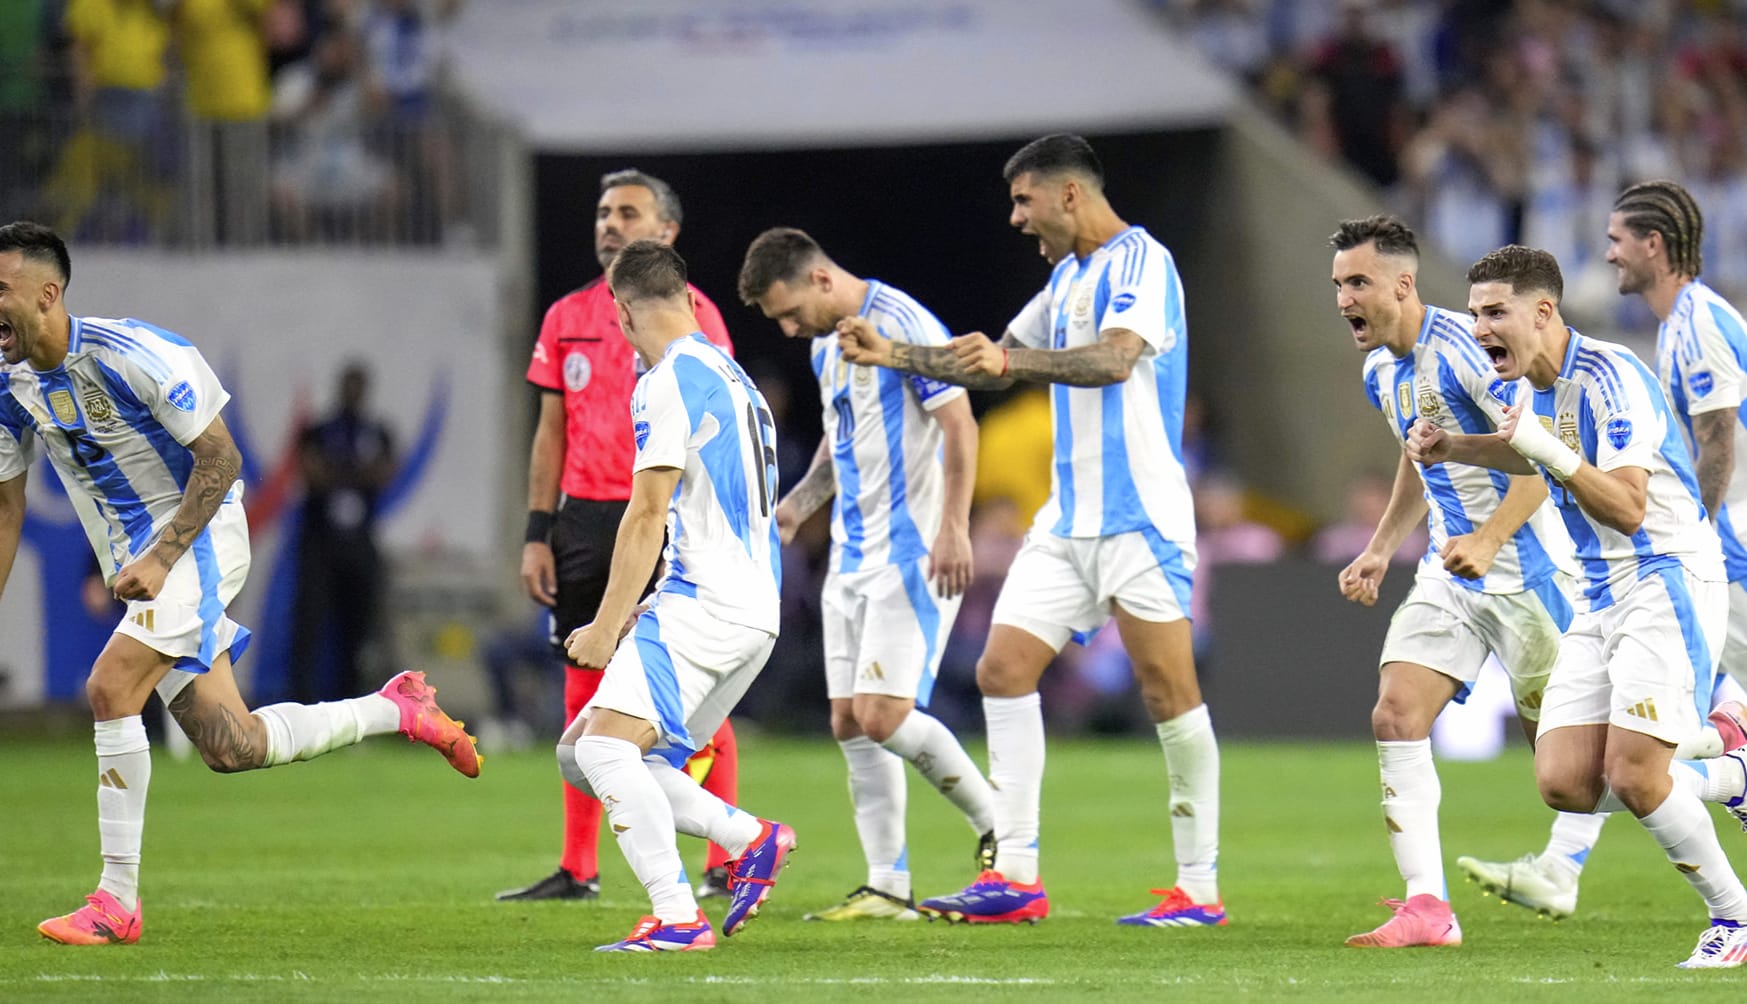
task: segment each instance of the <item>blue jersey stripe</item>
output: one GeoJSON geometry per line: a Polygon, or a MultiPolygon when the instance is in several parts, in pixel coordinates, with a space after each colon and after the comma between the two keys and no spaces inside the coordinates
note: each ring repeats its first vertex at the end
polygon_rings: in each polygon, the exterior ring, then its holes
{"type": "Polygon", "coordinates": [[[193,459],[191,450],[177,441],[155,418],[148,407],[134,393],[132,388],[122,376],[98,359],[94,359],[105,379],[104,389],[115,405],[118,416],[133,429],[146,438],[172,475],[178,488],[185,489],[192,471],[193,459]]]}
{"type": "Polygon", "coordinates": [[[222,577],[208,525],[198,534],[192,547],[201,594],[197,611],[202,624],[199,657],[204,666],[211,667],[219,653],[217,630],[225,616],[225,606],[219,595],[222,577]]]}
{"type": "Polygon", "coordinates": [[[639,658],[646,677],[664,738],[673,745],[694,751],[698,748],[693,742],[686,725],[676,670],[662,638],[657,608],[646,611],[638,617],[633,634],[639,658]]]}
{"type": "Polygon", "coordinates": [[[935,681],[934,668],[936,663],[941,617],[939,608],[923,574],[920,561],[906,561],[899,564],[900,574],[904,588],[925,643],[925,651],[921,674],[915,699],[919,706],[926,707],[929,703],[935,681]]]}
{"type": "Polygon", "coordinates": [[[882,367],[877,370],[879,382],[881,408],[884,413],[884,431],[889,460],[887,465],[889,491],[888,510],[890,545],[894,553],[917,553],[928,549],[930,542],[923,541],[908,506],[908,489],[903,447],[906,374],[882,367]]]}
{"type": "Polygon", "coordinates": [[[95,344],[107,347],[132,359],[155,378],[161,381],[168,379],[172,370],[163,358],[133,335],[84,320],[81,326],[85,339],[95,344]]]}
{"type": "MultiPolygon", "coordinates": [[[[98,503],[108,509],[114,519],[128,536],[130,553],[137,556],[152,542],[154,521],[138,493],[108,451],[79,431],[56,429],[54,433],[64,437],[73,461],[85,470],[99,493],[98,503]]],[[[38,375],[45,398],[52,392],[61,391],[77,398],[69,376],[64,369],[38,375]]]]}
{"type": "Polygon", "coordinates": [[[746,460],[739,430],[744,416],[737,414],[723,379],[701,360],[681,353],[673,361],[673,369],[689,413],[693,434],[700,430],[705,413],[717,422],[717,433],[699,447],[699,456],[727,523],[749,555],[755,553],[751,535],[750,488],[746,475],[746,460]]]}
{"type": "Polygon", "coordinates": [[[1684,571],[1676,564],[1672,567],[1659,568],[1656,573],[1664,584],[1673,607],[1685,642],[1687,655],[1693,676],[1695,709],[1701,721],[1710,710],[1715,664],[1708,642],[1698,624],[1694,600],[1685,580],[1684,571]]]}
{"type": "Polygon", "coordinates": [[[1055,470],[1057,482],[1060,513],[1052,532],[1062,536],[1071,536],[1076,502],[1076,494],[1072,460],[1073,442],[1070,389],[1065,385],[1055,384],[1050,387],[1053,403],[1055,470]]]}

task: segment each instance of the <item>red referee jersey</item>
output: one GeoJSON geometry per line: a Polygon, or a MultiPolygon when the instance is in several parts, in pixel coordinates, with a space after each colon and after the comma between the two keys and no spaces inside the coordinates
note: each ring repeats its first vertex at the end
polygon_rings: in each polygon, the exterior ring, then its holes
{"type": "MultiPolygon", "coordinates": [[[[599,501],[624,501],[630,499],[635,448],[629,405],[636,380],[635,352],[620,330],[613,300],[603,276],[555,302],[546,313],[525,378],[541,390],[563,393],[566,418],[566,444],[561,490],[568,497],[599,501]]],[[[701,333],[732,354],[732,346],[719,309],[693,285],[701,333]]]]}

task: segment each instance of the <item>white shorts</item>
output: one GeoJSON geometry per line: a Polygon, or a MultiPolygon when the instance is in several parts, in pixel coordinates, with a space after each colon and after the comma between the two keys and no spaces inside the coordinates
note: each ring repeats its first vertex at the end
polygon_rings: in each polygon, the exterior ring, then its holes
{"type": "Polygon", "coordinates": [[[1071,639],[1085,645],[1109,619],[1113,602],[1138,619],[1154,622],[1170,622],[1188,617],[1196,553],[1193,544],[1167,541],[1153,528],[1101,537],[1066,538],[1035,529],[1029,532],[1009,570],[992,614],[992,623],[1013,626],[1030,633],[1058,651],[1071,639]]]}
{"type": "Polygon", "coordinates": [[[826,578],[821,599],[828,697],[834,700],[851,698],[857,694],[872,694],[915,700],[919,706],[928,706],[944,649],[963,597],[941,598],[926,575],[925,559],[849,573],[833,573],[826,578]]]}
{"type": "Polygon", "coordinates": [[[1464,703],[1489,654],[1496,655],[1509,676],[1517,711],[1525,721],[1538,721],[1548,679],[1558,657],[1561,635],[1575,617],[1564,576],[1555,576],[1532,590],[1511,594],[1485,594],[1440,578],[1420,577],[1392,618],[1379,663],[1403,662],[1423,666],[1462,683],[1455,702],[1464,703]]]}
{"type": "Polygon", "coordinates": [[[220,654],[228,653],[233,664],[242,657],[251,640],[251,631],[230,619],[226,609],[243,587],[252,561],[241,483],[234,485],[226,500],[186,553],[171,568],[155,600],[130,601],[114,633],[134,638],[152,649],[175,659],[173,667],[156,689],[164,701],[171,700],[198,675],[207,672],[220,654]]]}
{"type": "Polygon", "coordinates": [[[606,667],[598,689],[581,713],[599,707],[642,719],[654,725],[661,736],[652,752],[695,752],[708,742],[764,665],[776,638],[765,631],[721,620],[706,610],[696,599],[663,592],[619,645],[606,667]]]}
{"type": "Polygon", "coordinates": [[[1728,620],[1727,584],[1701,580],[1678,568],[1659,571],[1637,581],[1606,610],[1578,614],[1563,640],[1542,710],[1541,733],[1558,727],[1609,724],[1676,744],[1698,730],[1709,707],[1710,693],[1728,620]]]}
{"type": "Polygon", "coordinates": [[[1738,581],[1729,583],[1727,590],[1728,600],[1728,612],[1726,637],[1721,664],[1721,671],[1726,672],[1739,684],[1747,688],[1747,583],[1738,581]]]}

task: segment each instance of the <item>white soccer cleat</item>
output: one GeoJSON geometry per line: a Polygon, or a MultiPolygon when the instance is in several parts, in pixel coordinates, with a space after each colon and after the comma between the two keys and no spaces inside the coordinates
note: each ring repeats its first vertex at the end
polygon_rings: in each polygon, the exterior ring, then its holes
{"type": "Polygon", "coordinates": [[[1677,966],[1685,969],[1708,968],[1736,968],[1747,962],[1747,927],[1735,927],[1715,923],[1702,934],[1691,956],[1677,966]]]}
{"type": "Polygon", "coordinates": [[[1575,912],[1578,893],[1577,876],[1567,870],[1546,862],[1539,855],[1529,854],[1511,862],[1488,862],[1465,856],[1457,858],[1456,865],[1485,891],[1500,897],[1502,901],[1523,906],[1555,921],[1567,918],[1575,912]]]}

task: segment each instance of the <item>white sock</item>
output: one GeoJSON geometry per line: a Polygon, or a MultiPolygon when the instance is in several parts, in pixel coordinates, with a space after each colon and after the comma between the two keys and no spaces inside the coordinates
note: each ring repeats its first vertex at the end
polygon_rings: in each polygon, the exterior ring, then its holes
{"type": "Polygon", "coordinates": [[[997,845],[996,870],[1010,881],[1027,884],[1038,880],[1040,797],[1045,764],[1045,741],[1040,696],[1036,693],[1014,698],[983,697],[990,762],[989,781],[992,789],[997,845]]]}
{"type": "Polygon", "coordinates": [[[1674,760],[1670,768],[1670,774],[1677,786],[1685,788],[1702,801],[1730,805],[1738,804],[1747,792],[1747,771],[1739,758],[1732,756],[1720,756],[1715,758],[1699,760],[1674,760]]]}
{"type": "Polygon", "coordinates": [[[576,759],[602,803],[625,859],[649,893],[653,915],[665,923],[690,923],[696,920],[698,907],[677,849],[673,812],[668,801],[635,745],[622,739],[585,735],[575,742],[576,759]]]}
{"type": "Polygon", "coordinates": [[[393,702],[376,693],[360,697],[311,705],[283,703],[263,707],[252,712],[267,727],[268,745],[264,766],[270,767],[310,759],[359,742],[365,736],[395,732],[399,730],[399,709],[393,702]]]}
{"type": "Polygon", "coordinates": [[[1430,893],[1440,899],[1448,899],[1442,866],[1438,813],[1441,797],[1441,786],[1432,757],[1430,739],[1413,741],[1377,741],[1383,787],[1383,809],[1391,847],[1406,888],[1406,898],[1430,893]]]}
{"type": "Polygon", "coordinates": [[[883,745],[916,768],[921,775],[963,813],[975,833],[979,835],[993,830],[993,794],[985,778],[950,730],[936,718],[919,709],[913,709],[883,745]]]}
{"type": "Polygon", "coordinates": [[[1543,859],[1575,875],[1580,873],[1599,838],[1603,826],[1609,818],[1608,814],[1557,812],[1549,833],[1548,843],[1542,854],[1543,859]]]}
{"type": "Polygon", "coordinates": [[[142,718],[138,715],[94,723],[94,742],[100,775],[97,794],[101,855],[104,863],[98,887],[110,893],[121,905],[131,910],[137,907],[144,816],[151,775],[150,749],[142,718]]]}
{"type": "Polygon", "coordinates": [[[848,765],[848,781],[857,832],[866,860],[869,886],[901,898],[911,896],[911,877],[908,867],[905,834],[907,803],[907,786],[903,758],[863,735],[838,742],[848,765]]]}
{"type": "Polygon", "coordinates": [[[1722,739],[1716,728],[1707,722],[1696,732],[1683,739],[1675,748],[1673,757],[1677,760],[1695,760],[1719,757],[1724,752],[1722,739]]]}
{"type": "Polygon", "coordinates": [[[1737,922],[1747,921],[1747,893],[1724,853],[1704,804],[1677,784],[1661,805],[1640,820],[1646,830],[1704,900],[1712,918],[1737,922]]]}
{"type": "Polygon", "coordinates": [[[644,762],[669,802],[677,832],[710,840],[722,847],[733,858],[739,858],[758,836],[762,828],[758,817],[728,804],[705,789],[687,773],[658,758],[645,758],[644,762]]]}
{"type": "Polygon", "coordinates": [[[1155,726],[1164,755],[1169,779],[1169,800],[1174,849],[1178,870],[1176,883],[1195,903],[1212,904],[1219,900],[1217,878],[1220,761],[1219,750],[1205,704],[1155,726]]]}

